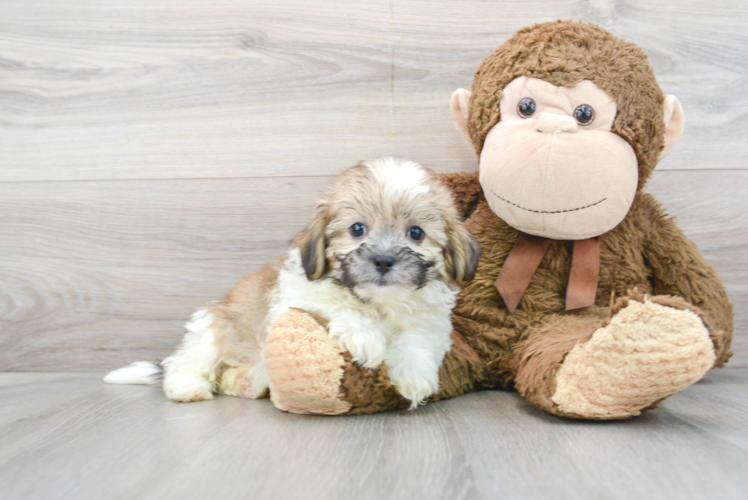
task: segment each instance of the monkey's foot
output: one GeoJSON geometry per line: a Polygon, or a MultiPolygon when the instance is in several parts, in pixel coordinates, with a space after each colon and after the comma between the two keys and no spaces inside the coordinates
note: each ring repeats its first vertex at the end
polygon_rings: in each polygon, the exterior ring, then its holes
{"type": "Polygon", "coordinates": [[[329,335],[326,329],[312,316],[304,311],[292,309],[282,315],[276,320],[266,341],[265,360],[269,379],[271,400],[277,408],[288,412],[306,414],[327,414],[334,415],[348,412],[352,405],[344,400],[341,391],[341,380],[344,374],[344,359],[341,348],[329,335]]]}
{"type": "Polygon", "coordinates": [[[344,350],[327,332],[324,320],[301,310],[293,309],[277,318],[266,341],[265,361],[270,387],[270,398],[277,408],[291,413],[336,415],[368,414],[398,408],[407,408],[410,402],[397,393],[389,378],[387,369],[384,363],[373,369],[366,369],[352,361],[352,355],[344,350]]]}
{"type": "Polygon", "coordinates": [[[707,329],[697,314],[689,310],[676,309],[647,300],[640,302],[632,300],[612,318],[609,324],[597,330],[588,341],[576,345],[566,356],[556,376],[556,389],[551,399],[564,414],[583,418],[602,419],[617,419],[635,416],[667,397],[695,383],[712,367],[715,361],[715,349],[707,329]]]}

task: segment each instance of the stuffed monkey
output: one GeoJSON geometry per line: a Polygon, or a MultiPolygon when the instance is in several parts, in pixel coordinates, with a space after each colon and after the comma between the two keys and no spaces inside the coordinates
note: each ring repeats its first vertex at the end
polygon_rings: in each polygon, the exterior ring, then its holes
{"type": "MultiPolygon", "coordinates": [[[[440,370],[440,390],[432,401],[478,390],[514,387],[528,402],[559,416],[592,419],[620,419],[635,416],[700,379],[710,368],[722,366],[731,355],[732,307],[716,273],[652,196],[641,191],[659,159],[671,152],[683,132],[683,111],[676,97],[662,95],[643,50],[591,24],[558,21],[522,29],[481,63],[470,91],[457,90],[450,104],[457,128],[472,142],[479,158],[479,173],[443,175],[483,251],[474,280],[463,289],[453,314],[453,345],[440,370]]],[[[320,321],[301,311],[291,311],[275,322],[265,350],[272,400],[279,409],[300,413],[361,414],[409,406],[389,382],[384,365],[371,371],[360,367],[328,337],[320,321]]]]}

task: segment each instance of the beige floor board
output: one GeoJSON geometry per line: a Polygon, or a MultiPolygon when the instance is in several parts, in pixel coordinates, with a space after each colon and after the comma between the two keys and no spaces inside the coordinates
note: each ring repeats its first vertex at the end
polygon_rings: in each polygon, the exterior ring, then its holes
{"type": "Polygon", "coordinates": [[[481,2],[395,1],[365,2],[284,0],[280,1],[98,2],[32,0],[24,2],[3,1],[0,23],[0,182],[34,180],[249,177],[299,175],[328,175],[362,158],[391,154],[410,157],[441,170],[471,170],[475,162],[473,150],[454,130],[448,110],[448,98],[457,87],[468,87],[477,65],[513,32],[529,24],[561,18],[593,21],[647,49],[664,91],[680,96],[688,118],[684,141],[660,169],[745,169],[748,102],[748,7],[736,0],[704,3],[696,0],[655,2],[515,1],[481,2]]]}
{"type": "MultiPolygon", "coordinates": [[[[265,261],[281,256],[291,238],[305,226],[315,198],[329,179],[292,177],[252,179],[197,179],[191,180],[0,183],[0,342],[0,368],[4,370],[46,371],[107,369],[137,359],[160,359],[169,353],[182,333],[182,324],[196,308],[220,297],[243,275],[256,271],[265,261]]],[[[656,172],[649,187],[720,273],[736,306],[736,351],[748,354],[748,271],[744,261],[748,251],[748,235],[740,207],[748,197],[748,171],[656,172]]],[[[748,365],[746,356],[736,356],[732,362],[748,365]]]]}

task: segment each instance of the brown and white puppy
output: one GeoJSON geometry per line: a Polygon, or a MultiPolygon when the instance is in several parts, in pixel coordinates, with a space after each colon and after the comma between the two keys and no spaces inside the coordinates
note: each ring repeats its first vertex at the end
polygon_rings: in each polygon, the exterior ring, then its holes
{"type": "Polygon", "coordinates": [[[395,388],[415,407],[438,390],[438,372],[444,356],[450,347],[451,313],[458,289],[457,284],[473,278],[480,250],[458,215],[450,195],[432,172],[415,163],[393,158],[383,158],[353,166],[334,180],[317,207],[315,217],[282,262],[269,265],[238,283],[221,302],[213,303],[196,312],[186,326],[187,332],[177,351],[159,365],[142,362],[111,372],[104,380],[110,383],[155,383],[163,372],[163,388],[170,399],[184,402],[211,399],[214,392],[258,399],[268,393],[268,380],[263,354],[265,340],[275,319],[291,308],[302,309],[328,320],[328,331],[362,367],[373,368],[384,362],[395,388]]]}

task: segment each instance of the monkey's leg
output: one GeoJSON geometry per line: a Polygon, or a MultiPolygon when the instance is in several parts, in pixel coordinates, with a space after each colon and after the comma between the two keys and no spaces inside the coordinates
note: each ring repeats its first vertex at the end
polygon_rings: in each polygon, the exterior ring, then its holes
{"type": "MultiPolygon", "coordinates": [[[[372,370],[363,368],[351,361],[351,355],[343,350],[329,335],[320,319],[300,310],[291,310],[280,317],[274,324],[265,345],[265,361],[270,383],[270,396],[275,406],[282,410],[302,414],[369,414],[393,409],[408,408],[412,403],[400,395],[391,384],[384,364],[372,370]]],[[[461,360],[472,360],[469,348],[465,342],[455,337],[453,348],[446,356],[440,374],[440,392],[429,400],[453,397],[472,389],[474,385],[469,379],[471,370],[461,368],[461,360]]]]}
{"type": "Polygon", "coordinates": [[[591,419],[614,419],[629,418],[657,405],[662,400],[699,380],[716,363],[715,346],[720,340],[713,339],[699,316],[685,302],[662,296],[642,297],[622,299],[612,308],[610,320],[597,314],[557,316],[532,334],[526,341],[517,344],[510,364],[515,372],[515,381],[518,391],[536,406],[559,415],[591,419]]]}

